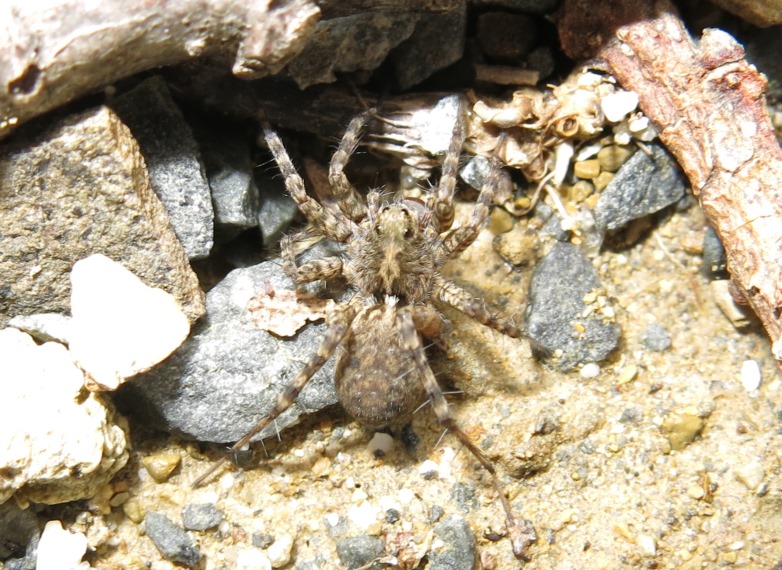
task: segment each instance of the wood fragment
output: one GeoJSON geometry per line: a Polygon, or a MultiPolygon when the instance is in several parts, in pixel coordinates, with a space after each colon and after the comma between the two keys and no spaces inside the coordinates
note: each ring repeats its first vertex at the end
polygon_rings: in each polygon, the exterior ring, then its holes
{"type": "Polygon", "coordinates": [[[569,56],[577,59],[593,57],[605,63],[622,86],[639,94],[640,109],[660,128],[660,138],[681,164],[704,211],[725,246],[731,277],[743,292],[771,338],[774,357],[782,361],[782,291],[780,279],[782,268],[782,154],[767,113],[764,95],[767,79],[744,59],[744,50],[731,36],[719,30],[705,30],[699,43],[692,39],[673,7],[667,0],[652,2],[617,0],[597,3],[584,0],[568,0],[561,12],[558,25],[563,48],[569,56]]]}

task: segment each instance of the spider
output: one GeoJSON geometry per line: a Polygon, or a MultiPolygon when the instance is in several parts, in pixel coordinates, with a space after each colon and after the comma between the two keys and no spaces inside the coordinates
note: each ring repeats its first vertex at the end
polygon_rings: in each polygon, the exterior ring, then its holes
{"type": "MultiPolygon", "coordinates": [[[[490,475],[505,513],[505,523],[516,557],[524,558],[526,548],[537,538],[530,522],[515,517],[492,462],[456,423],[426,358],[422,338],[438,339],[445,324],[434,303],[448,304],[484,325],[513,338],[524,337],[524,331],[509,320],[500,320],[464,289],[440,276],[439,267],[472,244],[486,221],[499,176],[498,159],[492,158],[491,172],[484,183],[469,221],[464,226],[452,227],[454,219],[453,200],[460,154],[464,139],[463,116],[457,120],[444,161],[439,184],[422,199],[400,198],[385,202],[380,190],[369,191],[364,201],[343,172],[359,141],[360,133],[374,111],[370,110],[352,119],[329,165],[329,181],[338,209],[329,209],[306,193],[306,189],[278,135],[267,123],[263,123],[263,135],[284,179],[286,188],[311,226],[311,231],[346,245],[342,255],[315,259],[298,266],[294,250],[294,238],[287,236],[281,241],[283,271],[298,285],[342,276],[356,293],[327,317],[327,330],[317,350],[257,425],[231,448],[231,453],[240,450],[294,402],[305,385],[336,351],[335,384],[339,402],[350,415],[369,428],[405,424],[422,402],[430,401],[439,423],[470,451],[490,475]]],[[[196,487],[228,460],[230,452],[193,483],[196,487]]]]}

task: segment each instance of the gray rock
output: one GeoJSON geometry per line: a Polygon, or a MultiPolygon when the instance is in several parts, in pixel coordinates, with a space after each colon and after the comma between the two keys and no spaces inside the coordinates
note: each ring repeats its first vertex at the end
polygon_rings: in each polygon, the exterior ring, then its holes
{"type": "Polygon", "coordinates": [[[102,106],[68,118],[41,132],[22,127],[0,153],[0,242],[0,274],[4,276],[0,289],[0,325],[10,316],[52,312],[68,314],[70,303],[70,271],[73,263],[97,251],[119,261],[146,283],[166,290],[177,298],[191,322],[203,314],[203,294],[180,244],[172,230],[164,208],[150,186],[143,159],[130,132],[110,109],[102,106]]]}
{"type": "Polygon", "coordinates": [[[1,505],[0,506],[0,560],[8,570],[35,570],[37,549],[41,533],[35,514],[31,509],[19,509],[12,500],[1,505]]]}
{"type": "Polygon", "coordinates": [[[284,188],[281,178],[272,180],[265,178],[258,181],[261,188],[261,205],[257,215],[257,223],[260,227],[263,241],[263,247],[268,250],[277,250],[279,246],[279,240],[292,223],[298,213],[298,206],[284,188]]]}
{"type": "Polygon", "coordinates": [[[360,70],[373,71],[384,61],[390,50],[411,36],[414,30],[418,15],[409,13],[383,14],[375,12],[352,15],[319,22],[315,33],[304,50],[288,65],[288,71],[301,89],[320,83],[328,83],[336,81],[335,72],[352,72],[360,70]]]}
{"type": "Polygon", "coordinates": [[[401,89],[407,89],[427,79],[434,73],[458,61],[464,52],[467,17],[466,0],[461,0],[453,10],[439,14],[422,14],[415,26],[415,30],[409,39],[394,49],[390,57],[396,77],[397,87],[401,89]],[[437,49],[432,49],[435,43],[437,49]]]}
{"type": "Polygon", "coordinates": [[[202,152],[213,205],[216,228],[224,239],[229,239],[242,230],[258,226],[257,214],[260,200],[259,191],[253,177],[253,163],[248,143],[240,133],[230,130],[200,126],[194,130],[202,152]]]}
{"type": "Polygon", "coordinates": [[[657,352],[661,352],[667,350],[671,345],[671,339],[668,332],[663,326],[658,323],[650,324],[641,335],[640,340],[647,349],[657,352]]]}
{"type": "MultiPolygon", "coordinates": [[[[365,566],[383,555],[385,546],[383,540],[374,536],[363,535],[360,536],[341,539],[337,543],[337,551],[339,559],[343,566],[349,569],[353,569],[365,566]]],[[[377,568],[381,568],[378,563],[377,568]]]]}
{"type": "Polygon", "coordinates": [[[504,7],[511,11],[524,13],[541,15],[550,13],[557,9],[562,0],[473,0],[473,5],[480,6],[489,6],[493,8],[504,7]]]}
{"type": "Polygon", "coordinates": [[[606,231],[614,231],[621,228],[630,221],[652,214],[682,199],[685,195],[686,181],[677,164],[664,147],[650,142],[648,146],[652,153],[652,157],[643,152],[637,152],[623,164],[609,184],[603,191],[595,207],[595,218],[598,226],[606,231]]]}
{"type": "Polygon", "coordinates": [[[429,562],[427,566],[428,570],[471,570],[475,567],[476,557],[476,543],[475,538],[466,520],[458,516],[449,516],[434,527],[434,536],[442,541],[443,545],[440,549],[430,551],[427,555],[429,562]]]}
{"type": "Polygon", "coordinates": [[[214,216],[209,187],[201,161],[199,149],[191,130],[173,99],[164,80],[153,76],[113,101],[112,106],[131,131],[138,142],[146,163],[152,187],[164,204],[174,230],[190,259],[198,259],[208,256],[213,244],[213,232],[214,216]]]}
{"type": "Polygon", "coordinates": [[[527,332],[532,340],[542,349],[552,354],[556,351],[562,351],[556,365],[563,370],[569,370],[581,364],[601,361],[618,345],[620,330],[618,325],[602,316],[599,310],[592,310],[587,316],[583,316],[588,308],[583,299],[587,293],[602,288],[597,273],[591,263],[576,246],[568,243],[556,243],[550,252],[537,264],[531,281],[526,320],[527,332]],[[583,333],[573,327],[578,322],[583,328],[583,333]]]}
{"type": "MultiPolygon", "coordinates": [[[[325,324],[307,325],[292,339],[282,339],[256,327],[247,310],[249,300],[269,287],[291,289],[293,284],[283,275],[279,262],[266,262],[259,265],[235,270],[207,294],[207,315],[179,350],[158,367],[127,384],[126,403],[157,427],[184,434],[199,440],[224,443],[236,441],[249,431],[273,405],[277,397],[316,351],[325,331],[325,324]]],[[[301,413],[311,413],[337,402],[333,384],[333,366],[331,359],[309,382],[294,405],[256,439],[269,436],[295,422],[301,413]]]]}
{"type": "Polygon", "coordinates": [[[181,513],[183,525],[186,530],[203,531],[215,527],[221,523],[224,517],[223,513],[217,509],[215,505],[211,503],[206,503],[202,504],[188,504],[184,506],[181,513]]]}
{"type": "Polygon", "coordinates": [[[166,516],[150,510],[146,515],[144,520],[146,533],[164,557],[173,562],[182,564],[188,567],[192,567],[198,564],[201,555],[190,536],[182,529],[173,524],[166,516]]]}
{"type": "Polygon", "coordinates": [[[719,237],[716,232],[711,226],[707,226],[703,238],[703,262],[702,269],[705,274],[712,279],[728,279],[727,264],[727,257],[725,249],[719,237]]]}

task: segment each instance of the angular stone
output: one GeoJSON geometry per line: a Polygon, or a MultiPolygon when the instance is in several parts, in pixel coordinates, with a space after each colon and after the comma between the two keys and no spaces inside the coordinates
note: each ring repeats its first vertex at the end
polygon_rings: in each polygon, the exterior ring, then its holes
{"type": "Polygon", "coordinates": [[[198,259],[208,256],[213,245],[214,214],[209,186],[201,160],[199,148],[190,128],[172,97],[165,81],[157,76],[146,80],[130,91],[112,101],[112,106],[137,140],[146,163],[152,187],[164,205],[169,215],[173,229],[182,244],[189,259],[198,259]]]}
{"type": "Polygon", "coordinates": [[[201,557],[200,552],[187,532],[175,525],[165,516],[150,510],[145,517],[145,529],[146,533],[164,557],[173,562],[189,567],[193,567],[197,565],[201,557]]]}
{"type": "Polygon", "coordinates": [[[0,266],[4,283],[0,288],[0,325],[10,316],[49,312],[68,313],[70,301],[70,270],[73,263],[97,251],[119,261],[148,284],[162,288],[175,296],[192,322],[203,313],[203,294],[181,246],[173,232],[165,210],[150,186],[143,159],[130,132],[110,109],[101,107],[67,118],[41,133],[23,126],[12,141],[0,150],[0,266]]]}
{"type": "Polygon", "coordinates": [[[0,470],[4,475],[0,480],[0,503],[17,493],[21,494],[20,499],[53,504],[88,498],[95,495],[127,461],[127,435],[116,421],[125,422],[95,393],[82,393],[85,379],[65,347],[56,343],[36,344],[29,335],[15,329],[0,330],[0,400],[9,403],[0,417],[0,470]]]}
{"type": "Polygon", "coordinates": [[[410,37],[414,30],[418,15],[410,13],[392,14],[367,13],[347,16],[319,22],[315,34],[305,49],[288,66],[289,72],[301,89],[320,83],[329,83],[336,80],[335,72],[353,72],[359,70],[371,71],[377,68],[385,59],[391,49],[410,37]]]}
{"type": "Polygon", "coordinates": [[[534,342],[552,356],[558,357],[557,366],[563,370],[569,370],[581,364],[601,361],[617,346],[620,335],[620,328],[605,311],[606,307],[601,310],[599,303],[594,307],[584,302],[587,295],[602,289],[597,272],[591,263],[577,247],[568,243],[557,243],[547,255],[536,265],[530,288],[526,320],[527,333],[534,342]]]}
{"type": "Polygon", "coordinates": [[[598,227],[608,231],[614,231],[621,228],[630,221],[656,212],[680,200],[685,194],[686,185],[684,177],[675,161],[660,144],[649,144],[652,155],[648,155],[644,152],[637,152],[625,162],[602,193],[595,207],[594,214],[598,227]]]}
{"type": "MultiPolygon", "coordinates": [[[[251,299],[270,288],[291,289],[293,284],[283,275],[279,262],[266,262],[259,265],[232,271],[207,295],[207,317],[195,327],[189,339],[167,360],[149,372],[138,376],[121,389],[124,406],[141,415],[154,426],[205,441],[225,443],[236,441],[246,434],[273,405],[278,396],[316,351],[325,331],[325,324],[308,324],[291,339],[283,339],[257,327],[247,309],[251,299]]],[[[255,439],[269,436],[295,422],[301,414],[316,411],[337,402],[333,381],[333,364],[330,359],[323,368],[314,375],[293,405],[255,439]]]]}

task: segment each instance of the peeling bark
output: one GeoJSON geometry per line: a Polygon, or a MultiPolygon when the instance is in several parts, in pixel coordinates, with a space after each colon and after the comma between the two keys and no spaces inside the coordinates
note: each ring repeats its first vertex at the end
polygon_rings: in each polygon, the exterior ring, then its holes
{"type": "Polygon", "coordinates": [[[690,180],[694,193],[725,246],[730,274],[762,322],[772,341],[774,357],[782,361],[782,291],[780,284],[782,265],[782,153],[767,114],[764,94],[766,79],[744,60],[744,50],[730,35],[718,30],[706,30],[699,43],[694,42],[669,1],[643,2],[616,0],[596,3],[583,0],[568,0],[560,16],[559,28],[563,49],[573,58],[593,57],[604,61],[623,87],[638,93],[641,109],[661,130],[660,138],[677,159],[690,180]]]}

